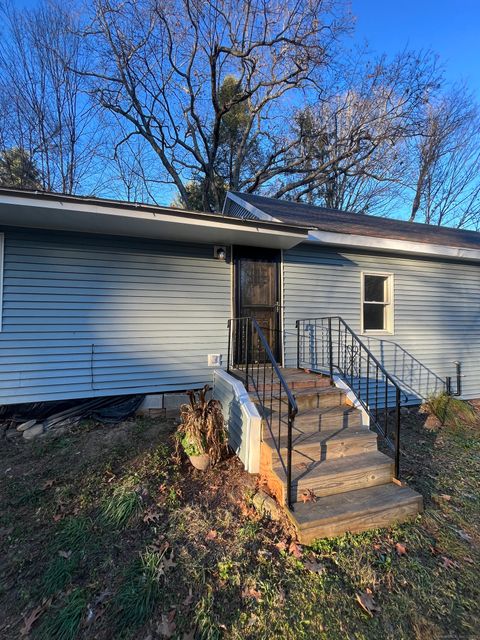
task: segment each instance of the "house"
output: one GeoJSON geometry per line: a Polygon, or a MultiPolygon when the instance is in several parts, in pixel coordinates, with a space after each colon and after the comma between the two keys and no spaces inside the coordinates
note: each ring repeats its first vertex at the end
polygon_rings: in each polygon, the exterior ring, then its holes
{"type": "MultiPolygon", "coordinates": [[[[1,330],[0,404],[8,404],[138,393],[150,394],[198,388],[214,379],[216,391],[228,407],[232,441],[249,471],[280,462],[283,471],[275,476],[281,501],[299,503],[299,480],[292,498],[296,452],[292,444],[293,423],[302,424],[300,396],[307,412],[320,410],[320,390],[330,402],[353,406],[356,429],[381,422],[386,404],[399,414],[400,403],[417,403],[430,394],[446,390],[468,399],[480,396],[480,233],[342,212],[245,194],[228,193],[223,214],[209,214],[107,200],[0,189],[0,276],[1,330]],[[263,456],[261,419],[272,429],[273,415],[278,422],[278,438],[263,456]],[[268,397],[271,406],[260,416],[251,398],[252,385],[260,402],[268,397]],[[326,388],[321,373],[337,384],[338,393],[326,388]],[[294,373],[299,366],[317,374],[294,373]],[[235,320],[231,318],[255,318],[255,322],[235,320]]],[[[351,439],[356,451],[369,452],[378,469],[376,445],[365,431],[351,439]]],[[[389,434],[386,421],[383,434],[394,448],[395,470],[387,465],[381,473],[398,476],[399,433],[389,434]]],[[[321,444],[322,456],[329,447],[335,459],[349,456],[343,432],[341,442],[321,444]]],[[[418,497],[411,495],[406,515],[418,509],[418,497]]],[[[365,467],[370,484],[386,480],[365,467]]],[[[374,522],[389,522],[386,512],[374,522]]]]}

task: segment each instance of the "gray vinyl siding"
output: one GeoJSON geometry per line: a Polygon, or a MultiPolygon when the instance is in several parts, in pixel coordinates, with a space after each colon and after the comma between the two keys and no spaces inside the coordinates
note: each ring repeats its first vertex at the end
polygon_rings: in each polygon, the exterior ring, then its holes
{"type": "Polygon", "coordinates": [[[300,318],[340,315],[356,332],[360,333],[361,303],[361,271],[367,271],[392,273],[394,277],[394,335],[362,338],[389,371],[420,397],[441,389],[446,375],[455,376],[454,360],[461,361],[463,369],[463,397],[468,398],[480,398],[480,266],[472,263],[368,253],[353,250],[317,247],[313,245],[304,244],[284,253],[283,277],[285,348],[286,365],[295,366],[296,360],[295,319],[300,318]]]}
{"type": "Polygon", "coordinates": [[[207,366],[207,353],[226,353],[226,325],[230,312],[230,266],[214,258],[212,245],[186,244],[115,237],[6,228],[2,230],[5,235],[2,330],[0,334],[0,404],[47,400],[180,390],[198,387],[211,380],[211,370],[207,366]]]}

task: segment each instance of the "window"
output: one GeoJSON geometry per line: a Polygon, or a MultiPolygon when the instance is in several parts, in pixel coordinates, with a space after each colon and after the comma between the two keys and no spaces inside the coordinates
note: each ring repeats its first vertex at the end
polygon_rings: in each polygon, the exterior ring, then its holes
{"type": "Polygon", "coordinates": [[[393,275],[389,274],[369,273],[362,273],[362,333],[374,332],[387,333],[393,333],[393,275]]]}

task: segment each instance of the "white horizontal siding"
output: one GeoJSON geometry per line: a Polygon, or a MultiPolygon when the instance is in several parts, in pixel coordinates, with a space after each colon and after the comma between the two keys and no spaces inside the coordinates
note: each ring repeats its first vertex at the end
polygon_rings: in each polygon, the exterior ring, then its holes
{"type": "Polygon", "coordinates": [[[215,369],[213,377],[213,397],[221,403],[222,411],[225,420],[225,424],[228,431],[229,445],[243,463],[246,470],[251,473],[260,473],[260,446],[262,423],[258,410],[252,402],[242,383],[221,369],[215,369]]]}
{"type": "Polygon", "coordinates": [[[226,353],[226,324],[230,314],[230,266],[214,258],[212,245],[200,245],[4,228],[5,236],[3,323],[0,335],[0,404],[145,392],[150,393],[199,387],[211,380],[211,370],[206,366],[208,353],[226,353]]]}
{"type": "Polygon", "coordinates": [[[442,387],[436,377],[455,376],[454,360],[461,361],[463,370],[463,394],[465,398],[480,397],[480,266],[473,263],[446,261],[380,254],[368,254],[352,250],[318,247],[305,244],[284,253],[284,326],[286,337],[286,364],[294,366],[296,361],[296,344],[295,319],[339,315],[356,331],[360,332],[361,303],[360,294],[360,275],[363,270],[394,273],[394,336],[361,337],[389,371],[422,397],[442,387]]]}

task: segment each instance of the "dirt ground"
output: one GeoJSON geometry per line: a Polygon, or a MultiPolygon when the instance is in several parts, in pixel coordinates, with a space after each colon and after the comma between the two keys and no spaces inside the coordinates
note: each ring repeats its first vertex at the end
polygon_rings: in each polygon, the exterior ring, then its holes
{"type": "Polygon", "coordinates": [[[297,545],[285,521],[275,522],[258,515],[251,503],[257,479],[245,473],[234,455],[206,473],[197,472],[185,461],[178,463],[173,456],[173,420],[136,418],[112,427],[86,421],[64,435],[27,442],[6,430],[1,441],[0,478],[1,511],[0,638],[40,638],[52,640],[137,638],[141,640],[202,638],[268,639],[337,638],[375,639],[480,638],[478,611],[480,596],[480,437],[478,427],[425,429],[425,417],[412,411],[403,417],[402,466],[404,479],[424,494],[427,511],[414,522],[388,529],[318,541],[309,548],[297,545]]]}

